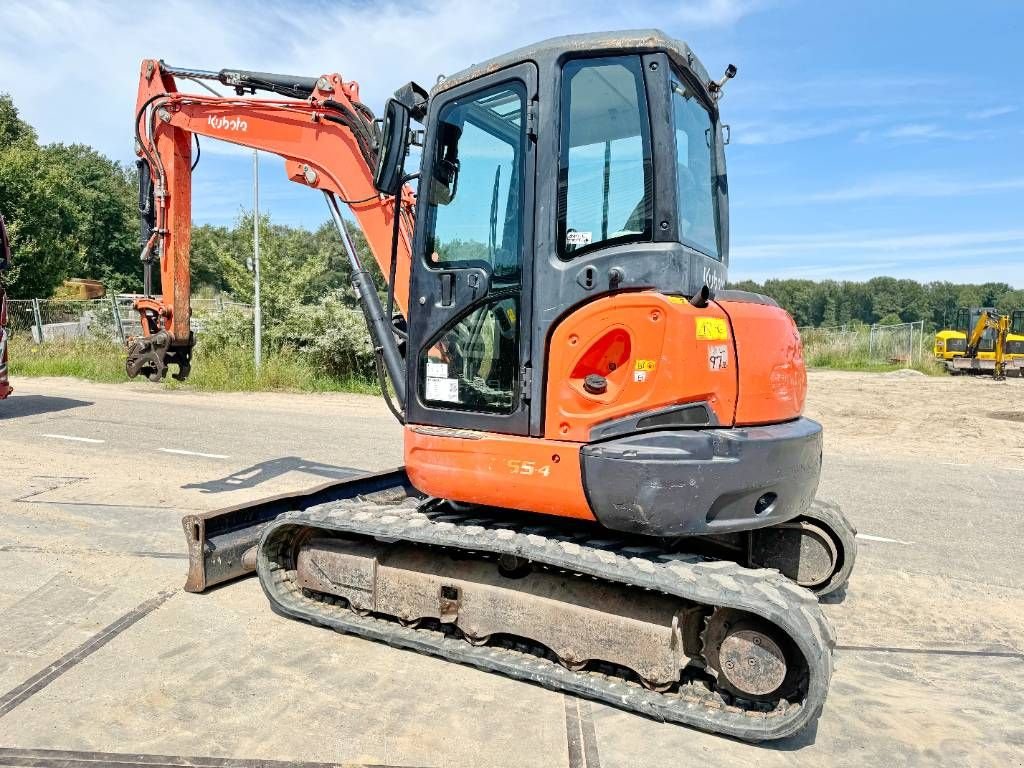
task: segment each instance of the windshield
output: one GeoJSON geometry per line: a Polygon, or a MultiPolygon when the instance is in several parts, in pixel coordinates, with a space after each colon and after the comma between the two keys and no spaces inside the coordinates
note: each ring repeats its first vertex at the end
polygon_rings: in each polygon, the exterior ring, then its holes
{"type": "Polygon", "coordinates": [[[713,149],[716,133],[710,114],[697,95],[680,76],[672,76],[673,110],[676,140],[678,197],[681,239],[714,258],[720,258],[717,222],[717,204],[715,190],[716,172],[713,149]]]}

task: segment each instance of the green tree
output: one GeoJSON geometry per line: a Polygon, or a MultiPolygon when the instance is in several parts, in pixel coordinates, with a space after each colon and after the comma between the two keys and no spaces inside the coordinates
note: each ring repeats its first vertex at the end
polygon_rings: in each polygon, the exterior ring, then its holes
{"type": "Polygon", "coordinates": [[[116,290],[139,281],[141,273],[137,255],[133,173],[86,146],[54,144],[39,147],[35,132],[21,119],[9,95],[0,95],[0,210],[8,221],[16,272],[9,277],[13,297],[47,297],[65,279],[72,276],[101,279],[116,290]]]}

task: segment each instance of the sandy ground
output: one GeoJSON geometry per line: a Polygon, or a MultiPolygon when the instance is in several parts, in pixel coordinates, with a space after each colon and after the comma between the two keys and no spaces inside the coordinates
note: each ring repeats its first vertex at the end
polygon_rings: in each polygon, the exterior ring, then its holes
{"type": "Polygon", "coordinates": [[[817,370],[811,372],[806,414],[826,425],[824,433],[826,450],[847,455],[876,455],[880,453],[904,457],[917,457],[964,464],[983,463],[994,467],[1024,468],[1024,379],[1015,378],[1000,382],[981,376],[926,376],[913,371],[873,374],[817,370]]]}
{"type": "Polygon", "coordinates": [[[285,768],[321,763],[363,766],[521,766],[587,768],[630,766],[1024,766],[1024,589],[1019,542],[1024,499],[1024,424],[990,415],[1024,412],[1023,383],[812,371],[807,412],[825,425],[825,460],[819,496],[838,501],[859,530],[860,558],[845,599],[822,606],[837,628],[836,673],[818,726],[783,742],[753,746],[650,720],[467,668],[286,620],[271,613],[255,579],[241,580],[198,597],[182,592],[185,547],[179,519],[187,511],[213,509],[401,463],[401,432],[378,398],[340,395],[203,394],[160,391],[144,385],[97,385],[58,379],[20,380],[15,396],[0,404],[0,764],[60,768],[100,764],[235,767],[263,760],[285,768]]]}

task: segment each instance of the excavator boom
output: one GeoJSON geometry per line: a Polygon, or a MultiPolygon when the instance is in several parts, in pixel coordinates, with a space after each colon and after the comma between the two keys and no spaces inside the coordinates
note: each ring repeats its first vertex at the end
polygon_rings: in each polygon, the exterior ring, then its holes
{"type": "Polygon", "coordinates": [[[144,373],[156,380],[163,377],[167,364],[177,364],[179,379],[188,376],[193,340],[190,325],[190,239],[192,208],[193,141],[200,135],[283,157],[288,179],[349,205],[383,274],[391,274],[394,260],[392,287],[398,307],[403,310],[408,292],[414,194],[405,186],[397,196],[382,195],[373,184],[380,139],[372,113],[359,101],[359,86],[334,73],[317,78],[299,78],[225,69],[218,73],[169,66],[158,60],[144,60],[141,67],[136,110],[136,141],[140,157],[140,203],[145,279],[144,296],[135,303],[142,319],[143,336],[133,340],[128,364],[130,376],[144,373]],[[264,99],[250,95],[222,96],[183,93],[178,90],[178,79],[199,82],[210,79],[235,87],[239,94],[266,89],[292,98],[264,99]],[[153,264],[159,264],[159,294],[153,289],[153,264]]]}

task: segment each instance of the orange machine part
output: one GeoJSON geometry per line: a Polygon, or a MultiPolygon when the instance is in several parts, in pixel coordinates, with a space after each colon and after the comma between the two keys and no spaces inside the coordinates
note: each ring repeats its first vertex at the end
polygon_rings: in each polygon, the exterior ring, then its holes
{"type": "Polygon", "coordinates": [[[537,438],[422,426],[409,425],[404,429],[405,467],[411,482],[419,490],[430,495],[452,500],[590,520],[595,519],[587,502],[583,488],[578,444],[537,438]]]}
{"type": "Polygon", "coordinates": [[[688,402],[707,401],[721,425],[732,425],[736,401],[736,368],[735,349],[726,314],[715,303],[699,310],[683,299],[654,292],[630,292],[599,299],[575,311],[557,326],[551,337],[547,374],[545,437],[587,443],[592,428],[600,423],[636,413],[688,402]],[[588,374],[598,374],[607,380],[607,392],[591,395],[583,386],[588,374]]]}
{"type": "Polygon", "coordinates": [[[737,356],[741,361],[739,372],[739,391],[735,420],[737,426],[777,423],[798,418],[803,410],[807,388],[806,369],[800,337],[794,322],[789,314],[779,307],[753,303],[724,301],[719,303],[728,315],[734,332],[737,356]]]}
{"type": "MultiPolygon", "coordinates": [[[[348,129],[325,119],[321,101],[330,98],[353,111],[353,102],[359,99],[358,85],[334,73],[319,79],[331,85],[328,91],[319,91],[309,100],[196,95],[178,92],[174,78],[163,71],[156,60],[143,60],[141,69],[136,111],[148,103],[154,111],[152,144],[142,129],[144,149],[161,161],[166,183],[164,194],[157,196],[157,239],[162,239],[160,269],[163,317],[176,340],[188,339],[190,290],[189,277],[192,139],[193,133],[282,156],[289,179],[313,189],[329,191],[348,201],[380,269],[387,275],[390,266],[393,223],[396,207],[402,210],[394,296],[403,312],[407,301],[412,235],[412,207],[416,198],[409,186],[403,189],[400,206],[375,191],[372,171],[360,153],[355,138],[348,129]]],[[[155,181],[159,179],[158,168],[151,165],[155,181]]]]}

